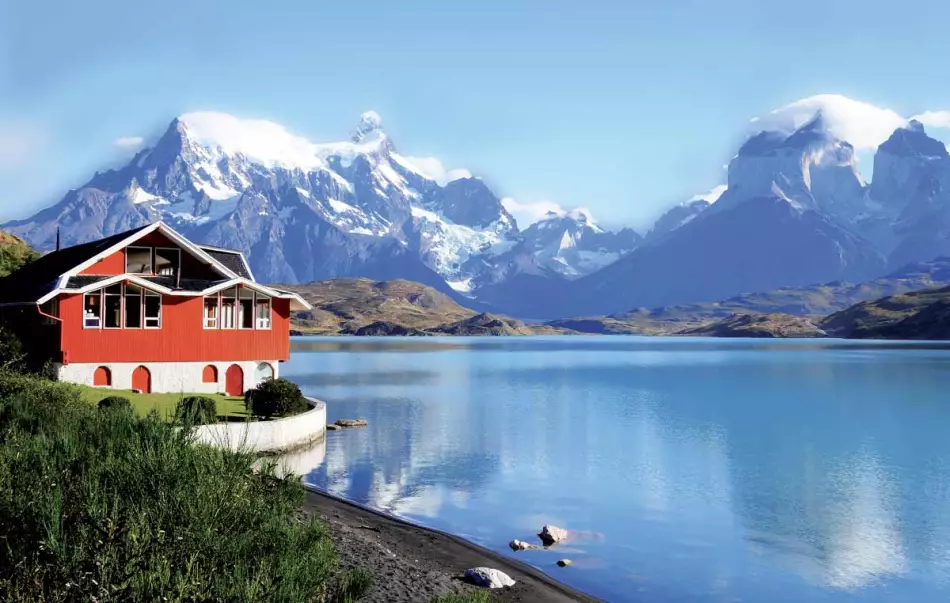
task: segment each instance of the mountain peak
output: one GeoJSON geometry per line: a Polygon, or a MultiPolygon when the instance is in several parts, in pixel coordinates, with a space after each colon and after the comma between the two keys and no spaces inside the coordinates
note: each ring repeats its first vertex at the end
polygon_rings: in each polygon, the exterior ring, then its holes
{"type": "Polygon", "coordinates": [[[931,158],[941,158],[950,156],[946,146],[941,142],[927,135],[922,123],[912,119],[905,125],[896,129],[890,137],[880,145],[879,149],[892,155],[931,158]]]}
{"type": "Polygon", "coordinates": [[[172,122],[172,127],[178,129],[187,139],[204,148],[218,150],[229,155],[241,155],[268,168],[275,167],[310,169],[319,166],[322,162],[317,153],[317,146],[305,139],[291,133],[277,123],[265,120],[239,118],[229,114],[210,111],[185,113],[172,122]]]}
{"type": "Polygon", "coordinates": [[[370,110],[361,114],[359,123],[355,133],[352,138],[353,142],[364,142],[376,135],[382,135],[382,118],[376,111],[370,110]]]}

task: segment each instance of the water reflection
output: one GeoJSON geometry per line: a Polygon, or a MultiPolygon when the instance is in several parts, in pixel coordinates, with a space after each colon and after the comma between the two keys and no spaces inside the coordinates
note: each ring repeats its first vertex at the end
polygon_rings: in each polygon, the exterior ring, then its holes
{"type": "MultiPolygon", "coordinates": [[[[577,570],[557,576],[608,600],[697,601],[921,601],[946,599],[950,564],[950,444],[944,434],[950,416],[942,394],[950,383],[950,353],[926,347],[836,344],[753,346],[679,340],[674,344],[643,343],[638,338],[601,338],[594,341],[556,340],[452,341],[373,341],[366,347],[318,342],[329,347],[293,356],[283,373],[328,402],[329,419],[358,416],[369,420],[369,428],[328,433],[324,453],[304,480],[339,495],[457,533],[503,552],[510,538],[530,539],[543,522],[565,525],[577,533],[598,535],[571,544],[577,570]]],[[[527,552],[520,557],[547,570],[552,559],[543,552],[527,552]]]]}

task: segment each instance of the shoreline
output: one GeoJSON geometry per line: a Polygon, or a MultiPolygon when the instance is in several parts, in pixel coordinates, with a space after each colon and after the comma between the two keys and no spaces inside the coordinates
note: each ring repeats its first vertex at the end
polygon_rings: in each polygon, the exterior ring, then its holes
{"type": "Polygon", "coordinates": [[[374,587],[362,601],[383,603],[388,602],[427,602],[438,596],[455,592],[489,591],[466,584],[461,578],[466,569],[481,566],[495,568],[509,575],[517,583],[512,587],[490,591],[495,602],[513,601],[542,603],[595,602],[599,600],[567,586],[534,567],[440,530],[425,527],[305,485],[306,495],[303,512],[325,521],[345,567],[360,566],[374,573],[374,587]]]}

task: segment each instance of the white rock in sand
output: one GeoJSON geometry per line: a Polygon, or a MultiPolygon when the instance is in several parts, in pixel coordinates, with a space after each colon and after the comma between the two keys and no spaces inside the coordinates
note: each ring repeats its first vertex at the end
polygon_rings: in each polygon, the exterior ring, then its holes
{"type": "Polygon", "coordinates": [[[550,546],[566,539],[568,535],[568,531],[553,525],[544,525],[538,536],[545,546],[550,546]]]}
{"type": "Polygon", "coordinates": [[[538,548],[537,546],[526,542],[515,539],[509,543],[509,547],[513,550],[517,551],[530,550],[538,548]]]}
{"type": "Polygon", "coordinates": [[[469,568],[465,572],[465,577],[477,586],[493,589],[501,588],[514,585],[516,582],[503,572],[495,569],[485,567],[469,568]]]}

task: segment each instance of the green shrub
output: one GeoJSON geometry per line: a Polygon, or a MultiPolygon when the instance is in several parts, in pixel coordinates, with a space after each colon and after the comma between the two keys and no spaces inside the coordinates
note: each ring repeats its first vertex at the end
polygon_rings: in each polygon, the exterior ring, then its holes
{"type": "Polygon", "coordinates": [[[299,387],[294,383],[282,378],[276,379],[265,379],[257,387],[247,391],[245,395],[245,406],[255,416],[266,419],[283,416],[288,416],[302,412],[309,408],[299,387]]]}
{"type": "Polygon", "coordinates": [[[109,396],[100,400],[97,405],[100,410],[109,409],[113,409],[132,410],[131,403],[128,398],[121,396],[109,396]]]}
{"type": "Polygon", "coordinates": [[[343,573],[324,525],[317,520],[297,518],[305,493],[298,479],[278,480],[270,463],[255,472],[253,454],[194,444],[189,431],[161,421],[155,414],[141,419],[130,413],[99,411],[82,401],[77,389],[28,377],[1,375],[0,407],[0,600],[13,602],[122,601],[252,602],[357,601],[368,586],[363,574],[343,573]]]}
{"type": "Polygon", "coordinates": [[[178,402],[175,412],[175,419],[180,423],[191,425],[198,425],[215,423],[217,419],[216,401],[211,398],[203,396],[189,396],[182,399],[178,402]]]}

